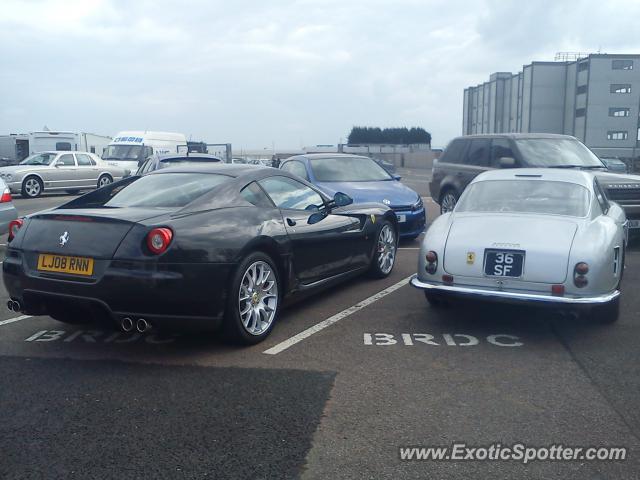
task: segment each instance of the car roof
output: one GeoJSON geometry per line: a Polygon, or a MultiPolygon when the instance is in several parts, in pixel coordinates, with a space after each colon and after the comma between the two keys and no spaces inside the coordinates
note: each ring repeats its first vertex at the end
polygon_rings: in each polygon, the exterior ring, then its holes
{"type": "Polygon", "coordinates": [[[70,151],[64,150],[60,151],[54,150],[48,150],[46,151],[42,151],[33,153],[29,155],[29,156],[41,154],[69,154],[78,153],[82,154],[97,155],[95,154],[90,152],[82,151],[70,151]]]}
{"type": "Polygon", "coordinates": [[[499,169],[487,171],[477,176],[471,183],[496,180],[528,180],[551,181],[558,181],[578,184],[590,190],[594,180],[594,174],[582,170],[574,169],[540,168],[518,168],[516,169],[499,169]]]}
{"type": "Polygon", "coordinates": [[[491,138],[508,138],[516,140],[519,139],[553,139],[551,138],[577,140],[575,137],[568,135],[548,133],[493,133],[491,134],[477,134],[460,136],[455,138],[456,139],[491,138]]]}
{"type": "Polygon", "coordinates": [[[149,175],[154,175],[172,173],[199,173],[222,174],[234,177],[238,177],[246,173],[259,171],[268,169],[275,170],[270,167],[266,167],[255,165],[217,163],[209,163],[182,165],[178,165],[170,168],[164,168],[159,170],[155,170],[149,173],[149,175]]]}
{"type": "Polygon", "coordinates": [[[350,157],[365,158],[370,159],[372,158],[362,155],[339,153],[314,153],[312,154],[305,154],[295,155],[282,160],[283,163],[289,160],[299,160],[303,159],[305,160],[320,159],[342,157],[350,157]]]}

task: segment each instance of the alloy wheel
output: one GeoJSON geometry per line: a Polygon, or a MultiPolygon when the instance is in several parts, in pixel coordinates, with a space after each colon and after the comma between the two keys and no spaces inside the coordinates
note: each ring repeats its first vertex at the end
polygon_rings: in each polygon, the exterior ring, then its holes
{"type": "Polygon", "coordinates": [[[26,192],[28,196],[33,197],[35,197],[39,195],[41,191],[41,187],[39,182],[37,179],[33,178],[29,178],[25,183],[24,187],[26,192]]]}
{"type": "Polygon", "coordinates": [[[251,264],[244,273],[240,286],[238,300],[239,315],[245,330],[252,335],[260,335],[269,329],[275,316],[278,304],[278,286],[275,274],[269,264],[263,261],[258,261],[251,264]]]}
{"type": "Polygon", "coordinates": [[[107,176],[104,176],[100,178],[98,186],[99,188],[107,185],[111,183],[111,179],[107,176]]]}
{"type": "Polygon", "coordinates": [[[454,193],[448,192],[443,197],[441,201],[441,213],[445,213],[453,211],[457,203],[457,198],[454,193]]]}
{"type": "Polygon", "coordinates": [[[380,271],[386,275],[390,272],[394,265],[396,253],[396,243],[395,234],[390,224],[385,224],[381,230],[379,235],[377,248],[378,252],[378,264],[380,271]]]}

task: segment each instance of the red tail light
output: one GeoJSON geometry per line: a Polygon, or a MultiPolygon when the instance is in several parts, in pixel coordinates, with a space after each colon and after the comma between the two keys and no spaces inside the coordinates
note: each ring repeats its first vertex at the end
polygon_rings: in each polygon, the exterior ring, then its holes
{"type": "Polygon", "coordinates": [[[12,197],[9,189],[7,188],[6,187],[0,198],[0,203],[5,203],[10,202],[12,201],[12,197]]]}
{"type": "Polygon", "coordinates": [[[9,226],[8,241],[12,241],[15,236],[17,235],[18,231],[22,226],[23,224],[23,220],[21,219],[15,219],[17,220],[12,220],[9,224],[9,226]]]}
{"type": "Polygon", "coordinates": [[[166,251],[171,242],[173,235],[172,229],[167,228],[155,228],[151,230],[147,236],[147,246],[152,253],[157,255],[161,254],[166,251]]]}
{"type": "Polygon", "coordinates": [[[453,284],[454,281],[454,277],[453,276],[448,274],[444,274],[442,277],[442,279],[443,283],[448,284],[453,284]]]}
{"type": "Polygon", "coordinates": [[[428,251],[426,255],[426,262],[427,260],[426,270],[428,273],[433,274],[437,271],[437,262],[438,258],[436,252],[432,251],[428,251]]]}
{"type": "Polygon", "coordinates": [[[563,284],[556,284],[556,285],[552,285],[551,292],[552,290],[552,295],[557,296],[564,296],[565,289],[563,284]]]}

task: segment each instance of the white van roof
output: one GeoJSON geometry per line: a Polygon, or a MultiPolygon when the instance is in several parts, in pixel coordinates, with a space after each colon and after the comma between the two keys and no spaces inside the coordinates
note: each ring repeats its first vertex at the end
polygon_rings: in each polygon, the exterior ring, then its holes
{"type": "Polygon", "coordinates": [[[137,144],[152,140],[165,141],[172,141],[187,144],[186,135],[179,133],[171,132],[149,131],[121,131],[114,137],[111,143],[130,143],[137,144]]]}

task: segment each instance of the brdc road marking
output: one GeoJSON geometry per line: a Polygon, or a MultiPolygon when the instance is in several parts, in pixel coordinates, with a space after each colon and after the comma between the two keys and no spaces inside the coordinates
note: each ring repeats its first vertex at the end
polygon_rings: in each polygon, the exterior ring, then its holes
{"type": "Polygon", "coordinates": [[[129,332],[131,333],[96,330],[77,330],[69,332],[64,330],[42,330],[35,333],[24,340],[26,342],[61,342],[70,343],[70,342],[95,344],[99,343],[104,344],[127,344],[139,342],[145,342],[149,344],[165,344],[172,343],[177,339],[177,335],[169,336],[160,336],[153,334],[142,334],[135,332],[129,332]]]}
{"type": "Polygon", "coordinates": [[[263,354],[275,355],[283,351],[326,328],[377,301],[392,293],[402,287],[408,285],[411,275],[401,280],[395,284],[342,311],[315,325],[264,351],[263,354]]]}
{"type": "Polygon", "coordinates": [[[522,347],[524,344],[518,336],[507,334],[494,334],[479,338],[472,335],[457,333],[427,334],[429,333],[402,333],[398,335],[387,333],[364,333],[363,339],[364,345],[371,346],[391,346],[395,345],[408,346],[416,346],[420,345],[462,347],[476,346],[485,342],[491,345],[502,347],[522,347]]]}

